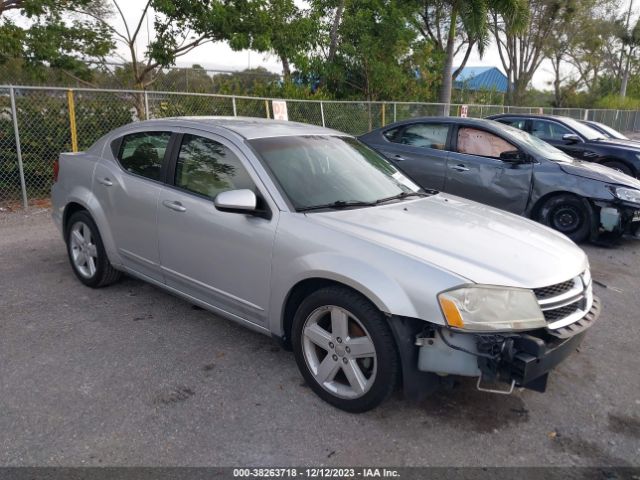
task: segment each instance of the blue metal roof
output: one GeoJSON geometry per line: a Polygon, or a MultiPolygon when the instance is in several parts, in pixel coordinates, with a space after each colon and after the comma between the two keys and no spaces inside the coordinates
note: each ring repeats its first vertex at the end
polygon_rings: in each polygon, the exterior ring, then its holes
{"type": "Polygon", "coordinates": [[[508,80],[505,74],[496,67],[464,67],[454,82],[454,87],[459,89],[474,90],[491,90],[504,93],[507,91],[508,80]]]}

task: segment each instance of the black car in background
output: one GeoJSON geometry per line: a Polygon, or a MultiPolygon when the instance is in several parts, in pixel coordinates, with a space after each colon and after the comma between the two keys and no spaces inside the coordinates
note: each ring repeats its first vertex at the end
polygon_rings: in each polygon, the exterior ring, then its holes
{"type": "Polygon", "coordinates": [[[590,120],[581,120],[580,122],[600,132],[607,138],[622,140],[631,141],[638,143],[637,141],[629,138],[622,133],[612,128],[605,124],[598,122],[590,120]]]}
{"type": "Polygon", "coordinates": [[[581,160],[598,163],[614,169],[636,178],[640,178],[640,144],[633,141],[608,138],[602,133],[574,119],[567,117],[547,115],[511,114],[498,114],[487,118],[521,129],[563,151],[573,157],[581,160]]]}
{"type": "Polygon", "coordinates": [[[640,219],[640,181],[612,169],[574,159],[543,141],[518,129],[489,120],[452,117],[429,117],[413,119],[388,125],[361,136],[360,140],[386,157],[423,188],[442,191],[470,199],[536,220],[578,241],[596,238],[600,232],[614,232],[619,234],[631,229],[633,234],[640,219]]]}

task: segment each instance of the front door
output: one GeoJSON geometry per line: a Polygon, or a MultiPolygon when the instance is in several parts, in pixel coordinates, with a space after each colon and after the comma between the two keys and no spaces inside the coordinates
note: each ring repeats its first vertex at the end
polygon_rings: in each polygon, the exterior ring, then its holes
{"type": "Polygon", "coordinates": [[[500,159],[501,153],[518,150],[515,146],[493,133],[478,128],[458,127],[447,164],[446,192],[518,214],[524,213],[528,203],[531,185],[533,166],[532,162],[520,163],[500,159]]]}
{"type": "Polygon", "coordinates": [[[169,185],[161,189],[158,205],[158,222],[160,261],[167,284],[226,313],[262,326],[266,326],[268,305],[272,250],[277,222],[277,212],[260,192],[265,190],[258,186],[259,181],[243,155],[233,144],[218,136],[186,133],[181,136],[177,157],[169,170],[169,185]],[[213,200],[218,193],[237,189],[252,189],[273,216],[266,218],[245,214],[222,212],[215,208],[213,200]]]}

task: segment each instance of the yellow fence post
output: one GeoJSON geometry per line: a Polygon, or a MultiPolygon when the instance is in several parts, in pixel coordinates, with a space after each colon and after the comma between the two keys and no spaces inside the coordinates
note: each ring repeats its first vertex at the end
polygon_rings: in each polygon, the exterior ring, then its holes
{"type": "Polygon", "coordinates": [[[270,117],[269,101],[265,99],[265,106],[266,114],[266,118],[270,118],[270,117]]]}
{"type": "Polygon", "coordinates": [[[382,122],[382,126],[385,126],[386,122],[385,121],[386,105],[383,101],[382,105],[381,116],[382,116],[381,120],[382,122]]]}
{"type": "Polygon", "coordinates": [[[70,89],[67,93],[68,102],[69,116],[71,136],[71,146],[73,152],[78,152],[78,144],[77,131],[75,109],[74,96],[74,92],[70,89]]]}

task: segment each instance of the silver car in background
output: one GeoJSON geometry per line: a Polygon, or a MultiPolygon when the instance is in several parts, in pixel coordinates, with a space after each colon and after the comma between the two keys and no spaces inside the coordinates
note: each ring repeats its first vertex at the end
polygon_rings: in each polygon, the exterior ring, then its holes
{"type": "Polygon", "coordinates": [[[113,283],[124,272],[163,288],[199,306],[278,339],[293,351],[303,377],[318,395],[335,406],[354,413],[369,410],[387,398],[401,382],[406,395],[417,399],[457,375],[477,377],[479,390],[500,381],[504,393],[518,386],[545,391],[548,372],[579,345],[586,331],[599,316],[599,301],[594,297],[586,254],[563,235],[526,219],[453,196],[420,189],[382,157],[347,134],[314,126],[258,119],[201,117],[154,120],[127,125],[106,135],[85,152],[61,155],[52,192],[54,221],[62,233],[75,275],[87,286],[98,287],[113,283]]]}

